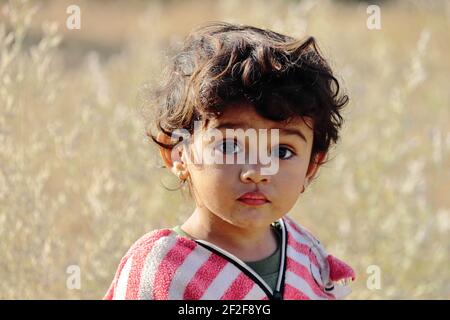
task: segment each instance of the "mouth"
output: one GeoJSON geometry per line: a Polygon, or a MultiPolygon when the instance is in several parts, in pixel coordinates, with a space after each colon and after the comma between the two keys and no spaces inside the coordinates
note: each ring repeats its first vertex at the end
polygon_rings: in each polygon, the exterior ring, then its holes
{"type": "Polygon", "coordinates": [[[244,204],[248,205],[255,206],[263,205],[270,202],[264,194],[260,192],[247,192],[238,198],[237,200],[244,204]]]}

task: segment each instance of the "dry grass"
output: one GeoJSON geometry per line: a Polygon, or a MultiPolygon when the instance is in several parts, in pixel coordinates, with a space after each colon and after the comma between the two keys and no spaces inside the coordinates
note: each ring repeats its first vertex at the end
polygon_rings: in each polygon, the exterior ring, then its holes
{"type": "Polygon", "coordinates": [[[450,69],[449,51],[450,7],[445,1],[430,2],[416,1],[382,5],[382,30],[370,32],[366,27],[366,5],[324,1],[248,1],[236,1],[219,2],[199,1],[174,1],[169,4],[111,1],[107,7],[91,1],[79,2],[82,9],[82,30],[72,31],[65,29],[66,2],[0,2],[0,144],[0,298],[97,299],[103,296],[111,280],[120,258],[131,244],[146,231],[180,223],[193,208],[179,193],[165,191],[159,183],[174,184],[169,175],[156,168],[159,160],[156,149],[146,140],[138,106],[137,92],[144,82],[157,83],[169,44],[177,43],[189,29],[204,21],[216,19],[257,25],[298,36],[308,33],[316,36],[351,96],[341,143],[332,153],[335,159],[320,171],[320,178],[301,198],[290,214],[316,234],[332,253],[353,264],[359,277],[354,286],[353,299],[403,298],[450,298],[449,259],[450,201],[448,195],[450,176],[450,94],[448,88],[450,69]],[[381,290],[368,290],[366,268],[378,264],[382,273],[381,290]],[[79,265],[81,270],[81,290],[71,290],[66,287],[68,265],[79,265]],[[32,8],[41,4],[35,13],[32,8]]]}

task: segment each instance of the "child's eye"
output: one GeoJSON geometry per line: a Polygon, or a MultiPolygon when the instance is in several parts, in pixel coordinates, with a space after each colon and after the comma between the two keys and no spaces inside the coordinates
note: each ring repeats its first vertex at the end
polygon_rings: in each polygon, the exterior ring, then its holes
{"type": "Polygon", "coordinates": [[[240,148],[236,140],[223,140],[218,146],[219,150],[223,153],[225,154],[229,154],[236,153],[240,151],[240,148]]]}
{"type": "Polygon", "coordinates": [[[279,147],[275,147],[273,153],[274,155],[279,157],[284,160],[289,159],[295,154],[295,153],[288,148],[283,146],[277,146],[279,147]]]}

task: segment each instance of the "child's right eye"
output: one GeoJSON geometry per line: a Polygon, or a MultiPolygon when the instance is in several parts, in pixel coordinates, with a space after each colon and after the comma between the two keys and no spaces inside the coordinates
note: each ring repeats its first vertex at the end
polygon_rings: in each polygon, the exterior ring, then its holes
{"type": "Polygon", "coordinates": [[[224,154],[229,154],[236,153],[240,151],[240,147],[237,142],[236,140],[223,140],[222,142],[218,144],[218,147],[220,151],[224,154]]]}

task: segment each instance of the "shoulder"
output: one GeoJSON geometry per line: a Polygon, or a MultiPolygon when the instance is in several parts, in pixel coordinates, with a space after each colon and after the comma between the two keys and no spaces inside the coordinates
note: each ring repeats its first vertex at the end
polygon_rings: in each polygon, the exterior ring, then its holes
{"type": "Polygon", "coordinates": [[[302,254],[306,256],[311,260],[310,266],[310,272],[314,279],[324,291],[332,295],[336,298],[342,298],[350,293],[350,288],[346,285],[351,281],[355,281],[355,272],[348,264],[328,253],[324,246],[311,232],[288,216],[286,215],[283,219],[288,235],[288,248],[293,247],[293,252],[302,254]]]}
{"type": "Polygon", "coordinates": [[[121,259],[112,282],[108,290],[103,299],[107,300],[114,299],[139,299],[139,291],[141,284],[141,279],[144,272],[148,272],[148,266],[149,262],[160,260],[173,248],[180,238],[172,229],[156,229],[145,234],[133,243],[121,259]]]}
{"type": "Polygon", "coordinates": [[[289,238],[288,241],[294,241],[302,245],[306,248],[310,250],[319,251],[315,254],[319,256],[322,255],[327,255],[326,251],[319,240],[307,229],[298,223],[292,218],[286,214],[283,219],[286,229],[289,238]]]}
{"type": "Polygon", "coordinates": [[[176,239],[176,233],[171,229],[157,229],[143,235],[131,245],[127,252],[125,256],[128,258],[132,256],[134,257],[146,254],[155,249],[159,249],[162,247],[169,245],[172,241],[176,239]]]}

